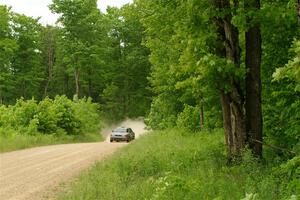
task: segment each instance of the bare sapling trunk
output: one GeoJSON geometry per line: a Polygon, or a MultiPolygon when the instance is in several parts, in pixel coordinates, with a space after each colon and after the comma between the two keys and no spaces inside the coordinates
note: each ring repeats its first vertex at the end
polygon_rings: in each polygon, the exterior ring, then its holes
{"type": "Polygon", "coordinates": [[[78,98],[80,97],[79,94],[80,96],[79,90],[80,90],[79,86],[79,82],[80,72],[78,68],[76,68],[74,74],[75,80],[76,90],[76,94],[78,98]]]}
{"type": "Polygon", "coordinates": [[[21,83],[21,88],[20,97],[22,97],[26,99],[26,83],[24,79],[23,79],[21,83]]]}
{"type": "Polygon", "coordinates": [[[202,104],[200,107],[200,128],[203,129],[204,127],[204,109],[202,104]]]}
{"type": "MultiPolygon", "coordinates": [[[[261,36],[260,25],[257,23],[253,23],[251,17],[247,17],[247,21],[250,26],[246,34],[246,67],[247,71],[246,78],[246,102],[245,106],[246,110],[246,131],[247,133],[249,146],[255,156],[262,157],[262,144],[254,141],[262,141],[262,127],[263,125],[262,120],[261,93],[261,50],[261,36]]],[[[246,12],[256,10],[257,12],[260,8],[260,0],[248,0],[245,4],[245,8],[246,12]]]]}
{"type": "Polygon", "coordinates": [[[70,97],[69,90],[69,75],[66,73],[64,73],[64,79],[63,92],[65,95],[66,93],[68,97],[70,97]]]}
{"type": "Polygon", "coordinates": [[[51,81],[53,72],[51,71],[53,71],[54,57],[53,46],[52,48],[51,43],[48,49],[48,65],[47,63],[48,71],[47,69],[48,73],[48,77],[44,90],[44,97],[46,97],[48,92],[49,85],[51,81]]]}
{"type": "Polygon", "coordinates": [[[89,97],[92,97],[92,73],[91,69],[88,69],[88,89],[89,97]]]}
{"type": "Polygon", "coordinates": [[[4,103],[3,102],[2,95],[2,88],[0,83],[0,104],[4,103]]]}

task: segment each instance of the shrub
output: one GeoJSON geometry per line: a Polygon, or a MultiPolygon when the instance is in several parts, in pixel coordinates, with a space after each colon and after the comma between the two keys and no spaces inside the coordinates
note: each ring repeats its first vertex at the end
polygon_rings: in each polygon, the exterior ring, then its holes
{"type": "Polygon", "coordinates": [[[18,102],[13,106],[10,106],[7,108],[11,109],[10,112],[11,115],[9,121],[12,127],[27,127],[30,123],[30,122],[33,118],[36,115],[38,106],[36,101],[33,99],[29,100],[25,100],[22,98],[16,101],[18,102]]]}
{"type": "Polygon", "coordinates": [[[75,118],[79,120],[78,121],[81,126],[80,125],[81,132],[92,133],[99,130],[101,127],[99,111],[99,105],[94,103],[92,103],[92,99],[90,98],[86,98],[78,99],[75,95],[74,100],[73,109],[75,118]]]}
{"type": "Polygon", "coordinates": [[[75,135],[87,133],[92,133],[99,130],[100,126],[100,118],[98,110],[98,105],[92,102],[90,98],[79,99],[75,98],[73,102],[65,96],[56,96],[53,100],[48,97],[38,103],[34,99],[30,100],[19,99],[15,105],[9,106],[0,105],[0,126],[4,129],[11,129],[20,134],[62,134],[75,135]]]}
{"type": "MultiPolygon", "coordinates": [[[[56,96],[54,100],[54,105],[57,116],[58,121],[57,122],[57,127],[62,129],[66,131],[67,134],[72,135],[76,135],[82,133],[81,131],[80,133],[80,128],[82,125],[80,122],[79,117],[75,115],[75,111],[74,106],[78,102],[73,102],[70,100],[65,96],[56,96]]],[[[98,111],[94,110],[90,112],[96,112],[98,111]]]]}
{"type": "Polygon", "coordinates": [[[166,97],[160,96],[154,98],[152,102],[150,112],[146,120],[145,121],[147,125],[151,128],[155,130],[170,128],[175,126],[176,125],[177,113],[177,103],[173,103],[178,101],[176,101],[174,97],[170,95],[170,96],[166,95],[166,97]]]}
{"type": "Polygon", "coordinates": [[[38,106],[37,113],[34,117],[33,123],[34,121],[37,125],[37,130],[42,133],[50,134],[54,133],[57,129],[57,125],[58,119],[56,111],[53,105],[53,100],[49,99],[50,98],[45,98],[44,100],[40,102],[38,106]]]}
{"type": "Polygon", "coordinates": [[[179,128],[183,128],[187,130],[187,131],[191,131],[195,132],[200,130],[200,108],[187,105],[185,105],[183,112],[181,112],[178,116],[177,121],[177,125],[179,128]]]}
{"type": "Polygon", "coordinates": [[[280,166],[280,167],[276,172],[276,174],[280,177],[281,181],[287,183],[285,192],[288,194],[299,194],[300,192],[300,156],[297,156],[292,159],[289,160],[285,163],[280,166]]]}
{"type": "Polygon", "coordinates": [[[3,127],[8,125],[10,120],[9,121],[10,117],[10,112],[9,114],[10,110],[4,105],[0,105],[0,127],[3,127]]]}
{"type": "Polygon", "coordinates": [[[30,100],[19,99],[15,105],[8,106],[0,105],[0,152],[5,151],[20,149],[28,147],[58,143],[85,142],[98,141],[102,139],[98,132],[100,128],[100,120],[98,104],[92,103],[92,99],[88,98],[79,99],[75,97],[73,101],[64,96],[57,96],[53,99],[47,98],[37,103],[34,99],[30,100]]]}

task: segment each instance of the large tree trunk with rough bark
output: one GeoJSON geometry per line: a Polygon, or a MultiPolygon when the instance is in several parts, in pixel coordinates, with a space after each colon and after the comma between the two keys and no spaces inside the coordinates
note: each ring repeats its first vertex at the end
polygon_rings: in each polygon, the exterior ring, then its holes
{"type": "MultiPolygon", "coordinates": [[[[246,136],[244,106],[244,98],[243,93],[241,87],[241,83],[234,77],[228,77],[228,81],[231,86],[231,91],[229,92],[221,91],[221,103],[222,107],[223,115],[225,138],[228,149],[228,152],[230,159],[234,159],[240,157],[243,149],[245,148],[246,136]]],[[[229,11],[231,9],[230,0],[215,0],[214,2],[216,7],[220,12],[227,11],[225,17],[217,19],[217,23],[219,27],[219,34],[220,38],[224,43],[224,49],[217,50],[217,54],[222,57],[224,57],[232,61],[237,68],[241,67],[240,66],[240,55],[239,38],[239,34],[238,30],[231,22],[232,16],[229,11]]],[[[234,6],[238,6],[238,2],[235,2],[234,6]]]]}
{"type": "MultiPolygon", "coordinates": [[[[257,23],[253,23],[251,17],[247,17],[247,22],[250,26],[246,34],[246,67],[247,71],[246,78],[246,102],[245,106],[246,110],[246,130],[248,137],[249,141],[249,146],[253,153],[257,156],[262,157],[262,144],[254,141],[262,141],[262,125],[263,127],[262,119],[261,96],[261,77],[260,73],[261,69],[261,36],[260,25],[257,23]]],[[[246,12],[252,11],[256,11],[260,9],[260,0],[246,0],[245,3],[245,8],[246,12]]]]}
{"type": "Polygon", "coordinates": [[[228,95],[227,95],[223,92],[222,91],[220,95],[221,99],[221,104],[223,116],[223,123],[225,139],[225,143],[227,147],[227,152],[229,155],[233,155],[233,146],[232,133],[231,120],[230,103],[228,95]]]}
{"type": "Polygon", "coordinates": [[[297,9],[297,13],[298,25],[300,28],[300,0],[297,0],[297,6],[296,4],[297,9]]]}

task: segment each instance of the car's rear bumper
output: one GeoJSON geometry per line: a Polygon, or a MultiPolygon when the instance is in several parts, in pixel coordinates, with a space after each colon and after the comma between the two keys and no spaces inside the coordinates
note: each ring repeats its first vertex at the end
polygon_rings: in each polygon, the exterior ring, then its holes
{"type": "Polygon", "coordinates": [[[110,137],[110,141],[126,141],[130,140],[130,138],[124,137],[110,137]]]}

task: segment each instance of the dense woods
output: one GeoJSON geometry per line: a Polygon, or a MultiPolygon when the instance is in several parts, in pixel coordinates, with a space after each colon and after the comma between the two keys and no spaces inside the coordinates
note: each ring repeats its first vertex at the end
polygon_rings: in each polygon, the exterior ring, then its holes
{"type": "Polygon", "coordinates": [[[177,125],[191,129],[200,129],[203,124],[207,128],[220,126],[221,112],[223,113],[223,124],[228,153],[233,159],[238,157],[247,145],[257,157],[262,155],[262,143],[270,143],[288,149],[299,149],[299,91],[295,88],[299,83],[299,66],[294,62],[297,62],[296,48],[299,35],[299,29],[297,25],[297,18],[296,1],[259,1],[255,0],[235,1],[224,0],[208,1],[195,0],[187,1],[141,1],[135,1],[146,33],[145,44],[151,50],[150,59],[152,67],[150,80],[154,95],[148,121],[149,125],[154,128],[165,128],[177,125]]]}
{"type": "MultiPolygon", "coordinates": [[[[42,25],[39,20],[13,12],[6,6],[0,5],[0,93],[1,113],[17,102],[16,106],[25,100],[40,101],[46,98],[46,102],[58,95],[65,95],[68,99],[90,97],[99,105],[103,118],[117,120],[127,117],[145,116],[147,125],[153,129],[166,129],[176,126],[190,132],[196,132],[223,127],[227,153],[229,161],[241,160],[245,148],[249,148],[256,157],[261,158],[271,154],[284,160],[300,155],[300,39],[299,1],[289,0],[152,0],[135,0],[134,3],[125,5],[121,9],[109,7],[106,14],[99,11],[96,0],[53,0],[49,10],[60,15],[56,26],[42,25]],[[265,152],[262,145],[267,145],[265,152]]],[[[40,132],[51,131],[45,129],[40,132]]],[[[31,120],[38,116],[33,115],[31,120]]]]}
{"type": "Polygon", "coordinates": [[[0,38],[1,42],[0,100],[4,104],[13,104],[18,98],[41,100],[47,96],[52,98],[58,95],[65,95],[72,99],[75,94],[80,98],[85,96],[92,97],[95,102],[101,102],[103,111],[112,119],[119,119],[125,116],[134,117],[145,115],[150,105],[150,97],[147,78],[149,76],[150,66],[148,59],[149,50],[141,44],[143,28],[134,13],[126,11],[132,7],[121,9],[111,8],[107,10],[107,14],[103,14],[98,10],[96,1],[54,1],[50,8],[53,12],[61,15],[57,26],[42,26],[36,19],[15,13],[5,6],[1,6],[1,34],[0,38]]]}

